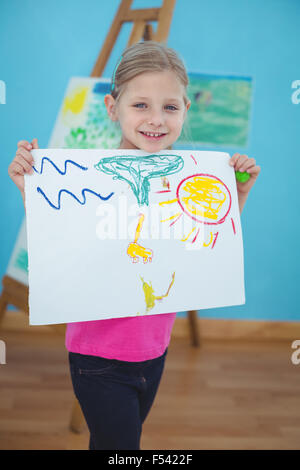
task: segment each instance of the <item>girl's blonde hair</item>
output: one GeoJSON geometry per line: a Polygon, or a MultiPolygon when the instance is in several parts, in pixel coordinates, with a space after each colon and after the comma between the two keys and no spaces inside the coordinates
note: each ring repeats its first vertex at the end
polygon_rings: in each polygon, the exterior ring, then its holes
{"type": "Polygon", "coordinates": [[[146,72],[160,72],[170,70],[174,72],[184,87],[184,94],[183,98],[186,105],[188,101],[187,92],[187,88],[189,81],[185,66],[182,60],[174,50],[161,43],[153,41],[146,41],[137,43],[125,49],[114,71],[112,79],[112,87],[111,94],[117,102],[125,86],[130,80],[139,75],[146,72]]]}

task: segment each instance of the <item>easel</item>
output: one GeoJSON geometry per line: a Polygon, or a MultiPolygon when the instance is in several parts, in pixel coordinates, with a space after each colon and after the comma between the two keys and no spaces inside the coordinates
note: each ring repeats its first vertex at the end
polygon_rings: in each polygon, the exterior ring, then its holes
{"type": "MultiPolygon", "coordinates": [[[[132,22],[133,26],[127,47],[142,40],[153,40],[166,43],[176,0],[163,0],[163,5],[159,8],[137,9],[133,10],[130,8],[133,0],[121,0],[121,2],[103,46],[91,74],[91,77],[100,77],[104,70],[107,62],[121,29],[123,23],[132,22]],[[157,30],[155,33],[150,22],[157,21],[157,30]]],[[[6,275],[5,275],[2,281],[3,289],[0,298],[0,327],[7,307],[10,303],[29,315],[28,297],[29,287],[6,275]]],[[[81,409],[77,400],[75,398],[70,424],[70,429],[77,433],[81,432],[84,422],[81,409]]],[[[188,318],[190,330],[192,346],[198,347],[200,344],[197,321],[197,311],[193,310],[188,312],[188,318]]],[[[50,325],[60,331],[65,330],[65,325],[50,325]]]]}

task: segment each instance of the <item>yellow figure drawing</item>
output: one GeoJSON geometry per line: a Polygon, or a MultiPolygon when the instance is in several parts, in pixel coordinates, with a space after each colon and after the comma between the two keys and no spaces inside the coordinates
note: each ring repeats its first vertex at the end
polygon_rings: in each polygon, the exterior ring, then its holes
{"type": "Polygon", "coordinates": [[[135,263],[139,261],[139,257],[143,258],[143,262],[147,264],[147,261],[151,262],[152,261],[153,253],[151,249],[149,249],[145,248],[137,243],[142,227],[144,219],[144,214],[140,214],[140,216],[136,230],[135,235],[134,242],[130,243],[128,246],[127,250],[127,254],[131,257],[133,262],[135,263]]]}
{"type": "Polygon", "coordinates": [[[159,301],[168,296],[171,288],[174,282],[175,276],[175,271],[172,275],[172,279],[169,286],[167,291],[166,294],[159,296],[155,296],[154,294],[154,290],[151,282],[149,283],[145,282],[143,278],[141,276],[141,278],[143,285],[143,289],[145,297],[146,308],[146,312],[147,312],[152,309],[155,305],[155,301],[159,300],[159,301]]]}

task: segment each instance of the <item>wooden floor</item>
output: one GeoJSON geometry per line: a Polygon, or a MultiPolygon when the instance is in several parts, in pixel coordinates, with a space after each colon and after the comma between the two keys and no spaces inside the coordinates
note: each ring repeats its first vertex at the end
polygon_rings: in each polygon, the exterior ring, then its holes
{"type": "MultiPolygon", "coordinates": [[[[291,361],[291,342],[251,342],[231,341],[205,342],[200,349],[189,346],[189,339],[172,337],[164,373],[156,400],[144,425],[141,449],[300,449],[300,365],[293,365],[291,361]]],[[[7,364],[0,366],[0,449],[88,449],[88,432],[86,427],[81,435],[70,432],[68,426],[74,397],[69,374],[67,355],[64,344],[64,336],[47,327],[28,327],[26,322],[3,321],[0,338],[6,342],[7,364]]]]}

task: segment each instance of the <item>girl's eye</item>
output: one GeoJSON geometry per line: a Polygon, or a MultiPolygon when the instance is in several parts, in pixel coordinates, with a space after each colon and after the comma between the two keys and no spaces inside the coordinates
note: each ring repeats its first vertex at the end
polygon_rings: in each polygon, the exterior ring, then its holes
{"type": "Polygon", "coordinates": [[[176,111],[177,109],[175,106],[171,105],[167,105],[166,108],[170,109],[172,111],[176,111]]]}
{"type": "Polygon", "coordinates": [[[138,103],[134,105],[134,107],[141,108],[146,105],[144,104],[146,103],[138,103]]]}

